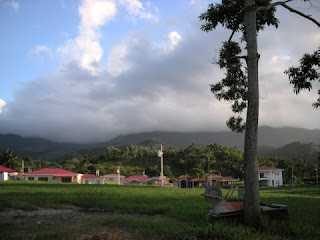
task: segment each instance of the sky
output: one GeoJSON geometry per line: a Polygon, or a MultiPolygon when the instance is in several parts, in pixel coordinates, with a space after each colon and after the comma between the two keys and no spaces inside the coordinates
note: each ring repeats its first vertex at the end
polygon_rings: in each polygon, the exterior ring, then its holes
{"type": "MultiPolygon", "coordinates": [[[[213,31],[207,33],[200,30],[201,24],[198,17],[214,1],[198,0],[59,0],[0,0],[0,134],[11,133],[46,138],[55,141],[85,143],[105,141],[120,135],[150,131],[174,131],[187,132],[228,130],[224,122],[232,115],[229,102],[218,101],[210,91],[210,85],[223,79],[224,73],[214,62],[223,41],[228,39],[231,32],[220,27],[213,31]]],[[[319,47],[320,39],[320,31],[315,24],[279,6],[276,15],[280,21],[279,28],[267,27],[258,35],[258,45],[261,56],[259,62],[260,108],[259,124],[274,127],[286,126],[320,130],[320,110],[312,107],[317,98],[318,83],[314,85],[312,90],[295,95],[287,77],[283,72],[289,67],[296,66],[304,53],[311,53],[319,47]]],[[[320,1],[311,0],[312,5],[297,0],[288,4],[305,13],[310,14],[319,21],[320,17],[320,1]]]]}

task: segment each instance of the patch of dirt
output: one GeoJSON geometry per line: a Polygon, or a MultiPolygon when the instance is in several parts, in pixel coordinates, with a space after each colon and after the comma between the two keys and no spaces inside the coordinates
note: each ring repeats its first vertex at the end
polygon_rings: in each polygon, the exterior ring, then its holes
{"type": "MultiPolygon", "coordinates": [[[[115,214],[106,212],[90,211],[85,212],[80,208],[74,207],[70,207],[67,209],[40,209],[32,211],[27,211],[12,209],[0,213],[0,226],[6,227],[6,232],[5,230],[1,237],[2,240],[9,239],[37,239],[37,234],[42,234],[48,232],[54,235],[54,231],[66,230],[67,234],[63,235],[63,239],[96,240],[118,240],[122,239],[135,240],[139,238],[126,229],[115,229],[111,227],[99,225],[100,224],[95,225],[93,222],[97,220],[110,219],[115,219],[115,214]]],[[[60,239],[58,234],[54,239],[60,239]]]]}

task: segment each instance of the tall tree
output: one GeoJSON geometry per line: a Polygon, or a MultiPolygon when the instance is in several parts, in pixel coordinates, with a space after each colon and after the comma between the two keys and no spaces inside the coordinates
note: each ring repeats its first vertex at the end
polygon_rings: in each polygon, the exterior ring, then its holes
{"type": "MultiPolygon", "coordinates": [[[[300,91],[306,89],[310,91],[312,88],[312,81],[316,81],[320,82],[320,47],[312,54],[304,54],[304,55],[300,60],[300,66],[298,67],[292,67],[285,71],[285,73],[289,76],[290,84],[292,84],[295,93],[299,95],[300,91]]],[[[319,97],[316,102],[312,104],[314,108],[316,108],[320,107],[320,90],[318,90],[318,93],[319,97]]]]}
{"type": "Polygon", "coordinates": [[[257,45],[257,34],[267,25],[278,26],[278,20],[275,16],[276,6],[282,6],[292,12],[296,13],[320,26],[318,22],[310,16],[302,13],[288,6],[287,3],[294,0],[279,1],[274,3],[270,0],[222,0],[222,3],[209,4],[208,10],[199,16],[200,20],[205,21],[201,28],[203,31],[210,31],[216,28],[219,24],[232,31],[229,40],[225,42],[220,50],[218,63],[221,68],[226,68],[225,78],[220,82],[211,86],[211,90],[219,100],[233,101],[232,107],[232,111],[240,116],[228,118],[227,125],[234,131],[240,132],[245,130],[244,157],[245,182],[244,211],[244,219],[246,224],[254,226],[260,226],[260,205],[257,166],[257,137],[258,133],[259,99],[258,68],[259,55],[257,45]],[[246,41],[246,46],[247,54],[243,56],[239,43],[232,41],[235,32],[241,32],[241,41],[246,41]],[[245,125],[240,115],[247,107],[246,122],[245,125]],[[246,61],[247,68],[243,68],[242,59],[246,61]]]}
{"type": "Polygon", "coordinates": [[[8,149],[4,151],[0,157],[0,165],[2,165],[9,168],[16,169],[20,169],[21,165],[21,163],[20,159],[14,152],[9,149],[8,149]]]}

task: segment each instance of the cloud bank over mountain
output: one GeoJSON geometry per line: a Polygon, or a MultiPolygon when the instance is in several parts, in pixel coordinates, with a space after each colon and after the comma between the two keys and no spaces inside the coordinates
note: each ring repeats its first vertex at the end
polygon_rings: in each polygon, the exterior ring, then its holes
{"type": "MultiPolygon", "coordinates": [[[[57,141],[78,142],[93,142],[107,140],[121,134],[158,130],[173,131],[212,131],[226,129],[225,122],[231,114],[229,103],[218,101],[210,92],[210,84],[218,82],[223,76],[224,72],[213,62],[223,41],[228,39],[230,33],[221,28],[206,34],[199,29],[201,24],[197,18],[206,8],[206,4],[198,2],[198,8],[193,7],[196,1],[192,1],[186,6],[179,2],[184,11],[175,9],[170,14],[163,12],[153,2],[125,1],[86,0],[78,6],[79,19],[74,37],[68,38],[60,45],[53,48],[41,43],[30,50],[35,62],[43,57],[58,59],[58,66],[52,71],[43,73],[28,81],[21,83],[14,88],[12,100],[6,102],[0,99],[0,132],[43,137],[57,141]],[[115,41],[107,45],[103,43],[121,26],[115,26],[122,19],[138,27],[123,31],[115,41]]],[[[260,69],[260,88],[261,94],[260,125],[289,126],[309,128],[320,128],[320,111],[310,106],[317,98],[316,85],[312,92],[304,92],[297,96],[293,94],[292,87],[283,71],[289,67],[297,64],[303,53],[315,51],[320,41],[320,32],[316,26],[304,19],[279,8],[277,14],[280,24],[278,29],[268,27],[259,35],[260,69]]],[[[309,11],[317,13],[316,9],[305,9],[309,11]]],[[[18,14],[24,9],[20,4],[18,14]]]]}

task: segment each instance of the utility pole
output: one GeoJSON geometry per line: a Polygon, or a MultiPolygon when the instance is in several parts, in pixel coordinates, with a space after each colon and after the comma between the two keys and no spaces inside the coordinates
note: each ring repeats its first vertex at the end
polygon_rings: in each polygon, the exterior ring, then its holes
{"type": "Polygon", "coordinates": [[[23,175],[24,171],[24,160],[22,160],[21,167],[21,171],[20,171],[23,175]]]}
{"type": "Polygon", "coordinates": [[[117,170],[118,178],[118,185],[120,185],[120,169],[119,165],[117,170]]]}
{"type": "Polygon", "coordinates": [[[294,182],[293,178],[293,174],[294,168],[292,168],[291,175],[291,179],[292,187],[294,182]]]}
{"type": "Polygon", "coordinates": [[[160,148],[158,152],[158,157],[162,158],[161,159],[161,177],[160,175],[161,179],[161,187],[163,187],[163,152],[162,145],[161,143],[160,148]]]}

